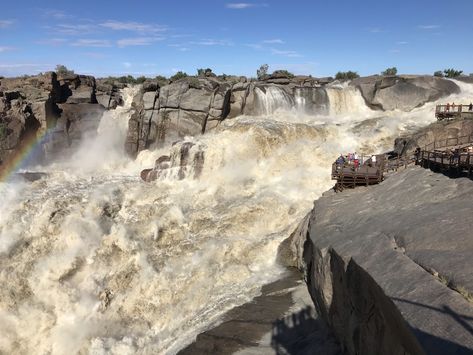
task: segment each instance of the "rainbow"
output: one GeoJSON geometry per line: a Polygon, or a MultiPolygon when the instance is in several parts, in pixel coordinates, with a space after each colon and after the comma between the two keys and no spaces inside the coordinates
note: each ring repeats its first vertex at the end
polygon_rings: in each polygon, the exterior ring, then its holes
{"type": "Polygon", "coordinates": [[[37,134],[31,134],[21,141],[20,145],[0,166],[0,182],[7,182],[12,175],[19,169],[22,167],[23,163],[27,163],[34,155],[34,153],[38,153],[41,148],[41,143],[44,139],[47,134],[47,130],[38,129],[37,134]]]}

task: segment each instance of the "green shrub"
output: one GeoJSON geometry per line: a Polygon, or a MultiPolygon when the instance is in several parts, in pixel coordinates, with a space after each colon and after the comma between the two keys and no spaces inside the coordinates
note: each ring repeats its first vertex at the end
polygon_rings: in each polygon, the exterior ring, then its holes
{"type": "Polygon", "coordinates": [[[442,71],[435,71],[433,75],[436,77],[444,77],[444,75],[442,71]]]}
{"type": "Polygon", "coordinates": [[[55,72],[56,70],[57,75],[65,76],[69,75],[73,75],[75,74],[73,70],[69,70],[65,65],[57,64],[56,67],[55,72]]]}
{"type": "Polygon", "coordinates": [[[340,80],[350,80],[354,79],[359,78],[359,76],[357,72],[349,71],[345,72],[338,72],[335,77],[335,79],[340,80]]]}
{"type": "Polygon", "coordinates": [[[283,76],[290,79],[294,78],[295,76],[294,74],[286,70],[277,70],[272,73],[273,76],[283,76]]]}
{"type": "Polygon", "coordinates": [[[169,80],[165,77],[161,75],[157,75],[159,76],[155,76],[157,77],[155,78],[159,86],[161,87],[169,84],[169,80]]]}
{"type": "Polygon", "coordinates": [[[380,74],[387,76],[393,76],[397,74],[397,68],[395,67],[391,67],[393,68],[388,68],[380,74]]]}
{"type": "Polygon", "coordinates": [[[454,78],[459,76],[462,75],[463,71],[459,70],[456,70],[452,68],[449,68],[444,70],[445,77],[450,78],[454,78]]]}
{"type": "Polygon", "coordinates": [[[170,77],[171,82],[172,82],[185,78],[189,76],[187,73],[180,71],[177,72],[177,73],[170,77]]]}

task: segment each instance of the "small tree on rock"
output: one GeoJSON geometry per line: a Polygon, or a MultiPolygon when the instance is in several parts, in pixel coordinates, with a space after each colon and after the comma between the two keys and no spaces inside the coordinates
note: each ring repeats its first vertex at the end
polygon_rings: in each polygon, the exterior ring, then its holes
{"type": "Polygon", "coordinates": [[[397,68],[395,67],[391,67],[393,68],[388,68],[384,71],[381,74],[385,76],[393,76],[397,74],[397,68]]]}
{"type": "Polygon", "coordinates": [[[58,64],[57,66],[56,64],[56,68],[55,70],[58,75],[64,76],[69,75],[73,75],[75,74],[73,70],[69,70],[65,65],[58,64]]]}
{"type": "Polygon", "coordinates": [[[258,80],[263,80],[268,76],[268,72],[269,66],[268,64],[264,64],[260,66],[260,67],[257,71],[257,76],[258,80]]]}
{"type": "Polygon", "coordinates": [[[340,80],[352,80],[358,78],[359,78],[359,76],[357,72],[352,71],[348,71],[346,72],[338,72],[335,77],[335,79],[340,80]]]}
{"type": "Polygon", "coordinates": [[[440,71],[435,71],[433,75],[436,77],[444,77],[444,76],[443,72],[439,70],[440,71]]]}
{"type": "Polygon", "coordinates": [[[176,72],[172,77],[171,75],[170,79],[172,82],[185,78],[189,76],[187,73],[180,71],[176,72]]]}
{"type": "Polygon", "coordinates": [[[449,68],[444,70],[444,73],[447,78],[454,78],[459,76],[462,75],[463,71],[459,70],[456,70],[452,68],[449,68]]]}

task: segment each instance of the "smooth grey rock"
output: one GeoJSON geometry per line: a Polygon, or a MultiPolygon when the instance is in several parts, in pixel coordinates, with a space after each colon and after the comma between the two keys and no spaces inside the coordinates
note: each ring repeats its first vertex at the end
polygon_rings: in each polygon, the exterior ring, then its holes
{"type": "Polygon", "coordinates": [[[473,304],[466,299],[473,294],[473,233],[470,226],[473,221],[471,210],[472,181],[464,178],[455,180],[419,167],[413,167],[390,177],[381,184],[367,188],[358,188],[340,193],[328,192],[317,201],[311,213],[308,228],[302,228],[294,236],[305,240],[303,255],[309,289],[319,314],[329,323],[347,351],[352,354],[473,354],[473,304]]]}

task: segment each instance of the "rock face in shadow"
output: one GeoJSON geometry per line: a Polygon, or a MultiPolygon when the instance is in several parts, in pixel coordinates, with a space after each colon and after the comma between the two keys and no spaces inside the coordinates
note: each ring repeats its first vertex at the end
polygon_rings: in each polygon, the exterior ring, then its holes
{"type": "Polygon", "coordinates": [[[408,111],[421,106],[427,102],[434,101],[444,96],[460,92],[460,88],[453,82],[446,79],[430,76],[372,76],[355,79],[350,84],[357,87],[361,92],[368,106],[376,109],[389,110],[393,110],[398,109],[404,111],[408,111]]]}
{"type": "Polygon", "coordinates": [[[287,242],[288,246],[298,249],[296,255],[303,255],[303,267],[306,271],[308,287],[317,310],[332,328],[346,351],[351,354],[473,354],[473,348],[473,259],[473,235],[469,226],[473,220],[471,213],[471,196],[473,192],[473,181],[464,178],[454,180],[418,167],[414,167],[392,176],[378,186],[348,190],[341,193],[328,192],[316,202],[312,211],[293,236],[299,242],[287,242]]]}
{"type": "Polygon", "coordinates": [[[16,78],[4,78],[0,80],[0,165],[5,164],[19,151],[32,144],[37,139],[48,133],[43,142],[41,156],[35,157],[39,159],[61,153],[64,149],[73,145],[81,136],[95,133],[97,127],[103,113],[106,108],[114,107],[119,100],[117,92],[113,87],[106,88],[102,87],[105,91],[97,90],[95,77],[74,74],[58,76],[54,71],[37,76],[16,78]],[[100,97],[101,105],[96,99],[100,97]]]}

